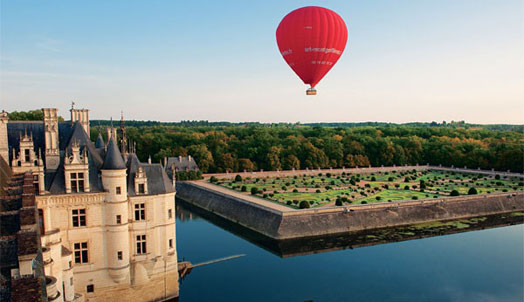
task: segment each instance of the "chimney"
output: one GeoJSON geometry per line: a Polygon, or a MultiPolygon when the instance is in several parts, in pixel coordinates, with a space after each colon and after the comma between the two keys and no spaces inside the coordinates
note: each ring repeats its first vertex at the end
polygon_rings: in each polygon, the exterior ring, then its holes
{"type": "Polygon", "coordinates": [[[9,162],[9,155],[8,138],[7,131],[8,115],[6,111],[2,110],[2,112],[0,112],[0,155],[8,164],[9,162]]]}
{"type": "Polygon", "coordinates": [[[58,109],[54,108],[43,108],[44,129],[45,133],[45,163],[46,169],[55,170],[58,168],[60,156],[59,148],[58,125],[58,109]]]}
{"type": "Polygon", "coordinates": [[[90,137],[89,118],[89,110],[87,109],[74,109],[73,106],[70,110],[71,114],[71,122],[74,123],[78,121],[79,121],[87,134],[89,138],[90,137]]]}
{"type": "Polygon", "coordinates": [[[188,161],[191,162],[192,160],[192,158],[189,154],[188,156],[188,161]]]}
{"type": "Polygon", "coordinates": [[[148,164],[151,164],[152,162],[151,157],[149,154],[148,160],[148,164]]]}

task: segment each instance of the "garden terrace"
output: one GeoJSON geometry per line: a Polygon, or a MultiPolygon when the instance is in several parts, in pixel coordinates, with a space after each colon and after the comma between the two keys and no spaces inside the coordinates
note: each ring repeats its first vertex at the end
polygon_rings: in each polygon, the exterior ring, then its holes
{"type": "Polygon", "coordinates": [[[254,174],[248,173],[212,176],[207,180],[221,186],[248,195],[253,195],[266,200],[295,209],[304,208],[313,208],[359,204],[364,204],[438,198],[444,198],[450,196],[485,194],[520,191],[524,189],[523,176],[516,174],[457,169],[418,166],[416,167],[394,167],[380,168],[313,171],[294,171],[288,174],[267,172],[254,174]]]}

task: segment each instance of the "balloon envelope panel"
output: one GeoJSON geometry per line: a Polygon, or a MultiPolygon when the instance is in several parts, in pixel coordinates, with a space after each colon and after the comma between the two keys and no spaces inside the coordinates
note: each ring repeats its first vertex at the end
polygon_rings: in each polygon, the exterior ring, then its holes
{"type": "Polygon", "coordinates": [[[312,6],[297,9],[291,12],[283,18],[278,27],[276,33],[277,42],[280,52],[287,63],[302,80],[305,84],[309,84],[313,88],[337,62],[345,48],[348,36],[347,28],[343,20],[338,14],[331,10],[325,8],[312,6]]]}

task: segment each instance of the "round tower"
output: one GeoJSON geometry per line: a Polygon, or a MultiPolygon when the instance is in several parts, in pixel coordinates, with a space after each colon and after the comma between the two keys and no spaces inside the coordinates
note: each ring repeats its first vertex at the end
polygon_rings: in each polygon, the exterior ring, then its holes
{"type": "Polygon", "coordinates": [[[126,166],[113,136],[108,143],[104,163],[101,169],[102,175],[102,184],[107,193],[105,207],[106,245],[106,255],[108,266],[109,274],[116,283],[124,282],[129,275],[129,263],[130,259],[128,221],[128,200],[127,187],[126,166]]]}

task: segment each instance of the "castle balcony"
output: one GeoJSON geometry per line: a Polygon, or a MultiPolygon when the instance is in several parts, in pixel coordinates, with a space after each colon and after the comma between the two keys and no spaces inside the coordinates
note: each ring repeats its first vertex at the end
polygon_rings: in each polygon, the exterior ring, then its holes
{"type": "Polygon", "coordinates": [[[53,259],[51,257],[51,249],[48,247],[43,247],[42,250],[43,263],[45,267],[46,267],[52,264],[53,263],[53,259]]]}

